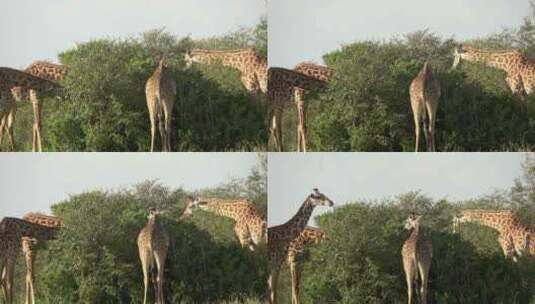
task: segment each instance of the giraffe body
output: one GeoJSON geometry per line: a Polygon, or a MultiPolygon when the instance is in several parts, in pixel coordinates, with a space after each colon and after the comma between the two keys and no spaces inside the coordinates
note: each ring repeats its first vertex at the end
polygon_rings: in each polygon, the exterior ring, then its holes
{"type": "Polygon", "coordinates": [[[195,49],[185,55],[186,65],[191,66],[193,62],[204,64],[214,64],[219,63],[225,66],[237,69],[240,73],[242,83],[248,92],[257,98],[261,93],[266,94],[267,92],[267,58],[258,54],[256,51],[250,48],[243,49],[222,51],[195,49]]]}
{"type": "Polygon", "coordinates": [[[292,280],[292,304],[300,304],[300,264],[298,260],[300,253],[308,246],[312,244],[316,244],[325,238],[325,232],[320,229],[308,226],[302,232],[299,236],[290,243],[288,247],[288,251],[287,262],[289,267],[292,280]]]}
{"type": "MultiPolygon", "coordinates": [[[[284,109],[287,105],[291,104],[292,100],[297,96],[302,106],[302,95],[305,91],[317,89],[323,89],[325,86],[325,81],[312,77],[297,71],[276,67],[271,67],[268,71],[268,84],[269,116],[271,125],[270,128],[270,133],[279,152],[283,152],[282,133],[282,120],[284,109]]],[[[306,133],[306,126],[303,125],[306,119],[304,111],[304,107],[298,107],[298,112],[300,123],[299,129],[303,131],[302,134],[306,133]]],[[[306,141],[302,144],[306,147],[306,141]]]]}
{"type": "Polygon", "coordinates": [[[157,124],[159,129],[161,140],[162,150],[167,152],[171,151],[172,116],[176,93],[176,84],[172,76],[168,67],[162,58],[159,63],[157,68],[146,83],[145,90],[151,128],[151,152],[154,151],[155,138],[157,124]]]}
{"type": "MultiPolygon", "coordinates": [[[[12,127],[16,109],[16,104],[13,100],[20,101],[23,99],[29,99],[32,103],[34,114],[33,137],[33,142],[32,147],[33,151],[42,151],[41,128],[42,105],[40,98],[44,95],[51,94],[58,95],[60,87],[56,80],[47,78],[54,74],[50,72],[52,68],[42,69],[38,67],[45,65],[44,62],[36,62],[28,67],[25,72],[5,67],[0,67],[0,105],[0,110],[3,110],[0,114],[0,143],[4,129],[8,130],[8,134],[10,141],[11,149],[14,149],[12,127]],[[31,74],[36,73],[36,75],[31,74]]],[[[55,78],[60,77],[56,74],[55,78]]]]}
{"type": "Polygon", "coordinates": [[[158,220],[159,212],[153,209],[149,210],[148,224],[139,232],[137,241],[144,279],[144,299],[143,303],[147,304],[148,289],[150,277],[155,263],[156,264],[157,274],[155,281],[155,295],[157,304],[165,304],[164,289],[164,271],[169,245],[169,235],[165,229],[158,220]]]}
{"type": "MultiPolygon", "coordinates": [[[[307,125],[306,121],[307,111],[307,104],[304,98],[305,90],[296,86],[294,89],[294,101],[297,108],[298,118],[297,141],[297,145],[298,151],[306,152],[307,148],[307,125]]],[[[334,70],[328,67],[308,62],[304,62],[294,66],[294,71],[301,73],[321,81],[327,82],[332,77],[334,70]]]]}
{"type": "Polygon", "coordinates": [[[413,290],[419,275],[420,281],[420,291],[421,303],[427,303],[427,290],[429,271],[431,266],[433,249],[431,239],[421,230],[420,223],[421,216],[410,215],[407,220],[405,228],[412,231],[409,237],[404,243],[401,251],[403,266],[406,277],[408,297],[408,304],[411,304],[413,300],[413,290]]]}
{"type": "Polygon", "coordinates": [[[314,189],[312,194],[308,196],[294,216],[284,224],[268,228],[268,253],[270,272],[268,284],[269,292],[269,303],[273,304],[276,300],[277,282],[281,266],[288,258],[290,245],[305,229],[312,213],[316,206],[333,206],[333,201],[323,194],[318,189],[314,189]]]}
{"type": "Polygon", "coordinates": [[[235,222],[234,230],[242,247],[254,251],[257,246],[265,240],[267,224],[265,219],[257,210],[253,202],[245,199],[231,200],[227,200],[212,198],[198,198],[189,202],[182,216],[190,215],[195,208],[233,219],[235,222]]]}
{"type": "Polygon", "coordinates": [[[535,88],[535,60],[528,58],[520,52],[516,50],[508,51],[494,51],[479,49],[466,45],[462,45],[461,47],[454,50],[454,62],[453,69],[457,66],[462,59],[471,62],[479,62],[491,67],[505,71],[507,75],[505,80],[512,93],[516,95],[519,101],[520,107],[523,112],[526,108],[526,95],[532,94],[535,88]]]}
{"type": "Polygon", "coordinates": [[[22,219],[6,217],[0,221],[0,262],[2,265],[2,274],[1,283],[5,301],[6,304],[13,304],[13,281],[16,259],[21,249],[21,243],[25,237],[39,241],[44,241],[52,239],[55,235],[56,229],[29,222],[22,219]]]}
{"type": "Polygon", "coordinates": [[[525,254],[535,257],[535,229],[522,224],[516,216],[510,211],[498,211],[488,210],[472,209],[470,210],[463,210],[459,215],[454,218],[454,227],[457,227],[460,223],[471,222],[477,223],[492,228],[499,232],[499,236],[498,241],[506,258],[509,258],[516,262],[517,258],[525,254]]]}
{"type": "Polygon", "coordinates": [[[435,151],[435,129],[436,113],[438,105],[438,101],[441,94],[440,84],[434,75],[430,65],[426,62],[416,77],[411,83],[409,91],[415,127],[415,150],[417,153],[419,149],[420,131],[420,125],[423,121],[424,131],[427,147],[427,151],[431,152],[435,151]],[[428,126],[426,119],[428,119],[428,126]]]}

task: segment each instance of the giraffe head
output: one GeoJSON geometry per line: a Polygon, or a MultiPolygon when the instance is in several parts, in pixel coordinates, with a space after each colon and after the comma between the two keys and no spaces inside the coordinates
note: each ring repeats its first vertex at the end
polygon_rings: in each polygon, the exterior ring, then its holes
{"type": "Polygon", "coordinates": [[[316,188],[314,188],[312,193],[309,195],[308,199],[309,203],[313,206],[325,206],[332,207],[334,204],[334,202],[316,188]]]}
{"type": "Polygon", "coordinates": [[[186,52],[184,55],[184,60],[187,68],[189,68],[194,64],[192,63],[197,62],[197,59],[194,54],[195,52],[195,50],[193,50],[186,52]]]}
{"type": "Polygon", "coordinates": [[[472,221],[473,218],[476,213],[480,213],[481,210],[461,210],[461,211],[454,215],[453,220],[452,218],[453,229],[454,234],[459,228],[460,224],[472,221]]]}
{"type": "Polygon", "coordinates": [[[475,50],[473,47],[465,45],[459,45],[454,48],[454,53],[453,51],[454,59],[452,69],[455,69],[458,65],[460,63],[461,59],[466,60],[473,60],[475,56],[475,50]]]}
{"type": "Polygon", "coordinates": [[[411,230],[419,226],[422,216],[413,213],[409,215],[405,222],[405,226],[404,226],[406,230],[411,230]]]}
{"type": "Polygon", "coordinates": [[[187,200],[186,206],[179,219],[182,219],[187,217],[191,215],[192,214],[194,209],[198,208],[202,205],[206,203],[206,202],[201,201],[200,198],[196,197],[195,198],[190,196],[187,200]]]}
{"type": "Polygon", "coordinates": [[[163,214],[165,213],[164,211],[160,211],[153,207],[152,207],[148,209],[149,215],[148,213],[148,217],[149,221],[155,221],[158,216],[163,214]]]}

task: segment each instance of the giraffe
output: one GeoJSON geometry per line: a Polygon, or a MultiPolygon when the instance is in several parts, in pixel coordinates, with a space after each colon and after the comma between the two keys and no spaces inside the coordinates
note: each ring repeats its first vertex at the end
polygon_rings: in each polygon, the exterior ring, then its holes
{"type": "Polygon", "coordinates": [[[152,272],[154,262],[156,262],[157,271],[157,275],[155,287],[156,299],[157,304],[165,304],[164,289],[164,271],[169,245],[169,236],[166,230],[158,220],[158,216],[162,214],[162,212],[152,208],[149,209],[148,222],[146,226],[141,230],[138,236],[137,241],[144,279],[144,299],[143,303],[147,304],[147,298],[149,278],[152,272]]]}
{"type": "MultiPolygon", "coordinates": [[[[24,255],[26,264],[26,278],[25,276],[26,284],[26,304],[35,304],[35,291],[34,282],[35,280],[34,263],[36,256],[36,252],[35,247],[38,242],[37,239],[29,237],[22,237],[22,251],[24,255]]],[[[23,220],[46,227],[50,227],[52,233],[55,233],[57,229],[63,228],[63,221],[59,217],[44,215],[45,214],[31,212],[24,215],[23,220]]]]}
{"type": "MultiPolygon", "coordinates": [[[[291,102],[295,95],[301,96],[304,90],[321,89],[325,87],[325,81],[312,77],[297,71],[276,67],[270,67],[268,71],[268,98],[269,102],[268,106],[270,122],[271,122],[270,133],[279,152],[283,152],[282,133],[282,119],[284,107],[291,102]]],[[[301,123],[305,122],[300,118],[300,125],[299,129],[304,132],[306,128],[301,123]]]]}
{"type": "Polygon", "coordinates": [[[299,287],[300,283],[300,273],[298,257],[301,252],[310,244],[317,244],[322,240],[326,238],[325,232],[320,229],[308,226],[307,226],[297,238],[292,241],[289,245],[288,250],[287,262],[289,266],[292,279],[292,304],[300,304],[300,296],[299,298],[300,291],[299,287]]]}
{"type": "Polygon", "coordinates": [[[427,150],[431,152],[435,152],[435,130],[436,112],[438,105],[438,100],[441,94],[440,84],[434,75],[431,67],[429,63],[425,62],[423,67],[411,83],[409,91],[414,120],[416,141],[415,146],[415,150],[417,153],[419,149],[420,129],[420,124],[423,120],[424,134],[427,144],[427,150]],[[426,116],[429,120],[429,127],[427,127],[426,116]]]}
{"type": "MultiPolygon", "coordinates": [[[[294,91],[294,99],[297,109],[298,117],[297,140],[297,151],[307,152],[307,140],[306,117],[307,105],[304,99],[304,89],[295,86],[294,91]]],[[[294,71],[307,75],[321,81],[327,82],[332,77],[334,70],[328,67],[308,62],[302,62],[294,67],[294,71]]]]}
{"type": "Polygon", "coordinates": [[[535,88],[535,60],[527,58],[519,50],[501,51],[495,51],[479,49],[466,45],[462,45],[454,49],[454,62],[452,68],[456,68],[461,59],[471,62],[480,62],[488,66],[505,71],[507,75],[505,80],[512,93],[517,96],[521,111],[525,111],[527,106],[526,103],[526,96],[532,93],[535,88]]]}
{"type": "Polygon", "coordinates": [[[23,239],[23,237],[34,239],[38,241],[43,241],[48,240],[54,237],[56,230],[57,229],[33,223],[21,219],[9,217],[4,217],[0,222],[0,262],[2,265],[2,274],[1,283],[5,301],[6,304],[13,304],[13,281],[16,259],[19,253],[23,239]]]}
{"type": "Polygon", "coordinates": [[[256,208],[254,203],[246,199],[237,199],[227,200],[215,198],[190,198],[182,215],[181,218],[191,215],[196,208],[235,220],[234,230],[242,247],[247,248],[251,251],[255,251],[255,247],[261,243],[266,239],[267,223],[265,218],[256,208]]]}
{"type": "Polygon", "coordinates": [[[156,127],[158,123],[161,140],[162,151],[171,152],[171,133],[172,115],[176,93],[176,83],[172,77],[170,69],[164,59],[160,59],[158,66],[146,83],[145,90],[151,128],[151,152],[155,151],[154,150],[156,127]]]}
{"type": "Polygon", "coordinates": [[[268,282],[269,296],[269,303],[274,304],[276,300],[277,283],[280,269],[286,258],[288,258],[289,246],[303,231],[306,227],[309,219],[313,211],[316,206],[327,206],[332,207],[335,203],[316,188],[307,197],[295,215],[289,220],[286,223],[268,228],[268,254],[270,270],[270,274],[268,282]]]}
{"type": "Polygon", "coordinates": [[[467,222],[474,222],[491,228],[499,232],[499,236],[498,241],[506,258],[510,258],[516,263],[518,258],[524,254],[535,256],[535,228],[523,225],[511,211],[505,210],[492,210],[468,209],[461,212],[453,218],[454,232],[460,224],[467,222]]]}
{"type": "Polygon", "coordinates": [[[421,216],[419,215],[412,214],[407,218],[404,229],[411,230],[410,236],[404,243],[401,252],[404,270],[407,284],[408,300],[408,304],[412,304],[413,286],[417,283],[418,273],[421,281],[420,291],[421,303],[427,303],[427,293],[428,277],[432,259],[433,249],[432,242],[428,235],[427,236],[420,226],[421,216]]]}
{"type": "MultiPolygon", "coordinates": [[[[19,102],[27,95],[29,95],[33,108],[34,113],[33,136],[33,150],[34,152],[37,146],[41,152],[41,125],[42,105],[41,101],[37,98],[37,94],[31,92],[31,91],[24,94],[23,88],[19,86],[11,87],[11,93],[6,96],[7,100],[5,102],[5,110],[0,109],[0,141],[1,143],[3,128],[7,131],[10,147],[13,151],[14,147],[13,138],[13,125],[17,108],[17,102],[19,102]],[[32,100],[32,95],[36,97],[32,100]]],[[[28,66],[24,71],[25,73],[48,80],[57,84],[64,78],[67,73],[67,66],[55,64],[45,61],[35,61],[28,66]]]]}
{"type": "Polygon", "coordinates": [[[42,105],[40,99],[41,95],[51,94],[57,95],[61,87],[56,81],[47,78],[46,70],[39,70],[39,63],[34,63],[27,68],[24,72],[18,70],[5,67],[0,67],[0,99],[0,103],[6,106],[0,106],[4,110],[0,114],[0,141],[1,143],[4,128],[8,130],[8,135],[12,149],[14,149],[12,128],[15,112],[16,103],[12,99],[19,101],[28,98],[32,103],[34,115],[33,136],[32,151],[42,151],[41,128],[42,105]]]}
{"type": "Polygon", "coordinates": [[[267,70],[267,58],[259,54],[253,48],[247,48],[243,49],[220,51],[212,50],[194,49],[185,54],[185,60],[187,67],[191,67],[193,63],[210,64],[220,63],[224,66],[230,67],[236,69],[240,72],[242,84],[251,95],[257,99],[261,94],[267,94],[267,70]]]}

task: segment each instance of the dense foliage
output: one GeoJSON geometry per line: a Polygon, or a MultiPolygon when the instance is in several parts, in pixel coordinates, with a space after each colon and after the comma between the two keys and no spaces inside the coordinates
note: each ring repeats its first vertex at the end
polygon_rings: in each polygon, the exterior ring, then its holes
{"type": "MultiPolygon", "coordinates": [[[[452,231],[451,219],[457,210],[466,208],[513,209],[523,223],[535,225],[535,208],[533,201],[535,194],[535,159],[529,157],[524,164],[524,175],[516,181],[512,188],[471,200],[454,203],[445,199],[433,200],[418,192],[406,193],[395,198],[378,201],[356,201],[336,208],[334,212],[321,215],[315,221],[326,231],[329,239],[309,249],[304,258],[302,285],[304,303],[406,303],[406,285],[401,259],[401,246],[410,233],[403,229],[404,221],[411,212],[422,214],[425,232],[431,234],[433,245],[433,261],[430,272],[429,303],[535,303],[535,258],[524,257],[516,264],[505,259],[497,240],[497,231],[475,224],[463,224],[457,234],[452,231]]],[[[281,298],[289,302],[291,292],[285,282],[281,298]]],[[[288,280],[287,276],[281,279],[288,280]]]]}
{"type": "MultiPolygon", "coordinates": [[[[267,274],[267,268],[265,246],[261,246],[258,252],[253,253],[241,248],[235,236],[232,220],[201,211],[195,212],[191,218],[183,221],[177,220],[184,207],[187,192],[180,188],[171,188],[154,181],[147,181],[129,188],[111,191],[98,190],[72,195],[68,200],[55,204],[52,208],[54,214],[63,217],[65,224],[57,239],[49,242],[38,252],[37,265],[37,303],[142,303],[143,280],[136,242],[137,235],[147,221],[147,208],[152,207],[169,212],[163,218],[164,225],[170,235],[171,243],[166,265],[165,284],[167,303],[247,302],[258,303],[265,297],[267,274]]],[[[215,188],[201,190],[198,194],[226,198],[246,197],[254,201],[262,212],[266,215],[266,177],[265,164],[261,164],[245,179],[236,179],[215,188]]],[[[22,303],[24,265],[18,266],[17,303],[22,303]]],[[[150,295],[154,291],[150,285],[150,295]]]]}
{"type": "MultiPolygon", "coordinates": [[[[344,45],[338,50],[325,54],[323,58],[326,64],[336,70],[335,75],[326,92],[309,94],[309,141],[311,149],[325,151],[414,151],[414,125],[409,96],[409,85],[427,60],[431,63],[442,87],[442,96],[439,100],[436,129],[436,142],[438,151],[470,151],[533,150],[535,146],[535,112],[533,95],[528,101],[529,108],[526,114],[520,113],[516,100],[505,83],[505,73],[482,65],[462,62],[456,70],[451,70],[454,46],[459,43],[469,43],[475,46],[491,49],[518,49],[533,58],[535,54],[535,9],[518,29],[511,29],[479,39],[464,41],[443,38],[426,30],[420,31],[385,41],[360,41],[344,45]]],[[[284,138],[286,148],[295,149],[296,112],[292,108],[287,112],[284,124],[284,138]]]]}
{"type": "MultiPolygon", "coordinates": [[[[202,151],[265,150],[266,135],[263,106],[253,102],[243,87],[237,71],[219,66],[184,68],[183,53],[193,47],[207,47],[214,49],[253,47],[263,54],[267,53],[267,21],[263,19],[254,29],[244,29],[222,36],[193,41],[189,38],[178,38],[163,30],[152,30],[134,38],[120,39],[104,38],[82,43],[71,49],[62,52],[59,56],[61,63],[69,66],[69,73],[62,83],[66,89],[61,99],[48,98],[44,100],[44,112],[43,127],[44,149],[48,151],[147,151],[150,146],[150,128],[145,96],[145,83],[156,67],[158,60],[164,55],[170,62],[177,85],[177,93],[174,112],[172,141],[173,151],[202,151]]],[[[27,102],[22,104],[17,114],[15,128],[16,145],[19,150],[31,150],[31,128],[33,121],[31,105],[27,102]]]]}

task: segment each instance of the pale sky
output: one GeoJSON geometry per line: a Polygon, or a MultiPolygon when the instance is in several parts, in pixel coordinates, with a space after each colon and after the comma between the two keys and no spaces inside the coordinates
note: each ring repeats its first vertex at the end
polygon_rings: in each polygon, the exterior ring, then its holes
{"type": "Polygon", "coordinates": [[[291,68],[296,64],[303,61],[314,61],[321,64],[323,54],[340,48],[341,44],[348,44],[359,40],[376,39],[387,39],[395,35],[401,35],[419,30],[427,29],[446,38],[454,37],[460,39],[465,39],[483,36],[499,31],[507,27],[514,27],[520,25],[524,17],[530,13],[528,0],[450,0],[446,1],[432,0],[381,0],[377,1],[359,0],[270,0],[268,9],[269,31],[269,65],[291,68]]]}
{"type": "Polygon", "coordinates": [[[130,186],[149,179],[157,179],[164,185],[173,188],[182,187],[186,190],[191,191],[219,185],[228,181],[232,178],[240,178],[248,176],[251,170],[257,163],[257,153],[92,153],[1,153],[2,169],[0,173],[0,218],[7,216],[19,217],[27,212],[34,211],[49,212],[49,206],[57,202],[68,198],[70,194],[78,194],[85,191],[98,189],[113,190],[130,186]]]}
{"type": "MultiPolygon", "coordinates": [[[[335,207],[357,200],[379,200],[385,198],[393,198],[400,194],[418,190],[434,199],[464,200],[491,193],[496,190],[512,187],[514,179],[521,176],[522,153],[345,153],[286,153],[282,154],[270,153],[268,160],[268,226],[282,224],[292,217],[305,199],[316,187],[335,202],[335,207]]],[[[328,207],[317,207],[313,215],[314,216],[333,209],[328,207]]]]}
{"type": "Polygon", "coordinates": [[[57,54],[82,42],[105,37],[124,38],[153,29],[165,27],[169,32],[180,37],[190,35],[194,39],[223,34],[244,27],[254,26],[260,21],[260,17],[266,13],[264,0],[97,0],[1,0],[0,37],[1,41],[0,56],[0,66],[21,68],[36,60],[46,60],[57,61],[57,54]]]}

